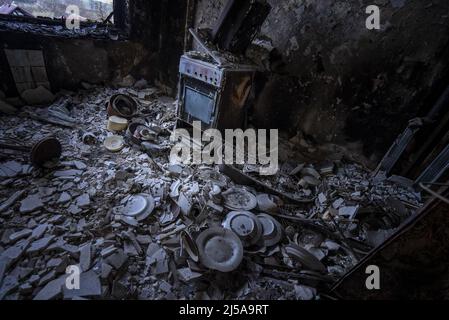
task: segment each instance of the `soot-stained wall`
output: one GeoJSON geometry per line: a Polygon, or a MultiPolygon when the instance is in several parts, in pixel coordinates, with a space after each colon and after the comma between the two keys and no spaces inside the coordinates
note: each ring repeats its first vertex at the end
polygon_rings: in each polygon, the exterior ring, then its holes
{"type": "MultiPolygon", "coordinates": [[[[100,85],[106,85],[119,82],[125,77],[130,74],[137,78],[145,78],[148,74],[145,57],[149,54],[141,44],[133,42],[91,39],[76,39],[70,38],[41,36],[34,34],[8,32],[0,34],[0,36],[4,42],[4,48],[17,49],[42,50],[46,64],[47,74],[53,91],[56,92],[62,89],[76,90],[83,82],[100,85]]],[[[4,56],[1,70],[5,76],[2,85],[2,90],[11,95],[16,94],[15,86],[4,56]]],[[[4,55],[3,50],[0,55],[4,55]]]]}
{"type": "MultiPolygon", "coordinates": [[[[129,37],[122,37],[117,41],[107,39],[78,38],[58,36],[56,31],[54,36],[41,35],[37,32],[29,33],[0,30],[0,38],[5,48],[16,49],[42,49],[46,61],[47,73],[54,92],[63,89],[79,89],[81,81],[93,84],[118,84],[130,74],[136,80],[145,79],[166,89],[167,94],[175,95],[177,83],[179,57],[183,54],[185,23],[187,1],[175,0],[128,0],[128,27],[129,37]]],[[[9,94],[15,94],[15,86],[8,68],[4,54],[0,51],[0,59],[4,62],[0,72],[6,75],[1,90],[9,94]]]]}
{"type": "Polygon", "coordinates": [[[151,53],[148,59],[147,63],[150,68],[152,77],[156,83],[166,88],[169,93],[175,95],[178,78],[178,69],[180,56],[182,55],[184,48],[185,25],[188,0],[130,0],[130,13],[131,39],[144,45],[151,53]]]}
{"type": "MultiPolygon", "coordinates": [[[[268,0],[272,7],[271,12],[262,27],[258,38],[270,43],[277,50],[276,67],[267,76],[266,86],[259,96],[253,118],[257,127],[278,128],[293,137],[299,130],[318,144],[337,144],[361,155],[368,165],[374,166],[410,119],[418,115],[423,115],[432,105],[445,84],[444,74],[448,72],[449,4],[446,0],[423,1],[419,0],[280,0],[268,0]],[[381,30],[368,30],[365,25],[367,17],[366,7],[373,4],[378,5],[381,11],[381,30]]],[[[211,28],[217,20],[224,1],[199,0],[195,20],[196,28],[211,28]]]]}

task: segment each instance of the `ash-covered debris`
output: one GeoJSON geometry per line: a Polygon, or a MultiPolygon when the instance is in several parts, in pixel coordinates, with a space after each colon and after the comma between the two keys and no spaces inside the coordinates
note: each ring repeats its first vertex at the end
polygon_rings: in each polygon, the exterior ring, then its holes
{"type": "MultiPolygon", "coordinates": [[[[351,268],[375,246],[380,243],[420,206],[420,199],[409,189],[387,181],[379,183],[370,178],[370,174],[358,165],[342,162],[284,165],[278,176],[261,178],[248,167],[242,168],[242,174],[248,174],[268,186],[303,202],[293,203],[253,186],[238,185],[217,168],[209,166],[179,166],[168,163],[171,144],[169,138],[176,121],[175,101],[162,95],[154,88],[114,89],[93,87],[82,92],[61,94],[54,105],[46,108],[25,107],[17,115],[0,117],[0,133],[9,143],[28,145],[52,135],[61,142],[63,151],[59,161],[48,162],[42,168],[31,166],[27,153],[9,150],[2,153],[0,167],[0,246],[0,299],[292,299],[309,300],[322,298],[331,284],[351,268]],[[108,114],[115,111],[108,107],[112,97],[118,93],[131,97],[137,102],[137,111],[123,122],[129,127],[125,130],[116,132],[108,131],[108,114]],[[72,290],[65,285],[71,266],[77,266],[81,272],[79,289],[72,290]],[[109,144],[105,143],[112,136],[120,137],[109,144]],[[114,150],[113,143],[123,144],[114,150]]],[[[115,104],[116,111],[126,116],[127,103],[119,99],[115,104]]]]}
{"type": "Polygon", "coordinates": [[[65,24],[65,20],[38,18],[22,18],[16,17],[16,20],[0,17],[0,32],[12,32],[32,34],[49,37],[81,38],[100,39],[105,39],[116,40],[123,39],[127,36],[118,29],[112,26],[101,23],[83,23],[81,28],[72,30],[67,28],[65,24]]]}

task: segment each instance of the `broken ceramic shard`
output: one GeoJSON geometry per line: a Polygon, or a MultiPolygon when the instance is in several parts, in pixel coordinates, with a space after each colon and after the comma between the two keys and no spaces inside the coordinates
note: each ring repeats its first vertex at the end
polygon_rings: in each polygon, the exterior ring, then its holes
{"type": "Polygon", "coordinates": [[[261,194],[257,195],[257,209],[263,212],[274,214],[278,213],[280,208],[283,204],[283,201],[278,197],[274,195],[265,194],[261,194]]]}
{"type": "Polygon", "coordinates": [[[34,194],[29,196],[23,200],[22,200],[20,208],[20,212],[23,213],[27,213],[32,212],[41,208],[44,206],[42,200],[38,194],[34,194]]]}
{"type": "Polygon", "coordinates": [[[231,188],[222,194],[224,199],[224,206],[230,210],[239,211],[239,210],[244,211],[249,211],[254,209],[257,205],[257,200],[255,196],[244,188],[231,188]]]}
{"type": "Polygon", "coordinates": [[[153,211],[155,207],[155,203],[153,197],[148,194],[139,194],[130,197],[124,206],[120,211],[123,215],[129,217],[133,218],[137,221],[142,221],[146,219],[150,216],[153,211]]]}
{"type": "Polygon", "coordinates": [[[287,254],[306,268],[314,271],[325,272],[326,268],[315,256],[305,249],[295,244],[290,244],[284,247],[287,254]]]}
{"type": "Polygon", "coordinates": [[[279,243],[282,239],[284,234],[282,225],[275,219],[269,215],[265,214],[256,215],[262,226],[263,233],[262,235],[264,244],[267,248],[275,245],[279,243]]]}

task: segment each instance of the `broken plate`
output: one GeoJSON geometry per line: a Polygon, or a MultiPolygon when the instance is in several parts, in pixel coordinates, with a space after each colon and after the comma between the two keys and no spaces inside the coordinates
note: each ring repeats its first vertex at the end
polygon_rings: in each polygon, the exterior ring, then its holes
{"type": "Polygon", "coordinates": [[[250,212],[244,211],[237,212],[230,212],[223,223],[223,227],[232,231],[241,239],[245,247],[249,247],[258,243],[262,236],[263,232],[263,228],[261,223],[255,215],[250,212]]]}
{"type": "Polygon", "coordinates": [[[266,194],[259,194],[257,197],[257,206],[260,211],[275,214],[279,212],[279,209],[283,204],[282,200],[278,197],[274,195],[266,194]]]}
{"type": "Polygon", "coordinates": [[[266,214],[258,214],[257,217],[262,225],[263,233],[263,239],[265,247],[270,247],[278,244],[281,240],[284,234],[282,225],[278,221],[272,217],[266,214]]]}
{"type": "Polygon", "coordinates": [[[185,251],[194,262],[199,262],[199,253],[198,248],[195,242],[192,237],[188,232],[184,231],[182,231],[180,239],[181,239],[181,245],[182,251],[186,250],[185,251]]]}
{"type": "Polygon", "coordinates": [[[155,207],[155,202],[152,196],[148,194],[140,194],[131,196],[125,205],[122,211],[123,215],[135,218],[138,222],[146,219],[153,211],[155,207]]]}
{"type": "Polygon", "coordinates": [[[257,205],[257,201],[256,196],[251,193],[243,188],[232,188],[223,193],[224,202],[224,206],[230,210],[239,211],[249,211],[255,209],[257,205]]]}
{"type": "Polygon", "coordinates": [[[205,169],[200,171],[198,175],[200,179],[204,180],[205,182],[209,182],[220,187],[221,188],[225,188],[228,184],[228,178],[222,174],[214,170],[210,169],[205,169]]]}
{"type": "Polygon", "coordinates": [[[303,266],[308,269],[315,271],[321,272],[325,272],[326,268],[315,256],[305,249],[293,243],[285,246],[285,251],[290,257],[298,262],[303,266]]]}
{"type": "Polygon", "coordinates": [[[201,263],[206,267],[210,269],[222,272],[230,272],[238,268],[243,259],[243,245],[239,238],[232,231],[222,228],[212,228],[206,230],[199,235],[196,241],[200,256],[201,263]]]}

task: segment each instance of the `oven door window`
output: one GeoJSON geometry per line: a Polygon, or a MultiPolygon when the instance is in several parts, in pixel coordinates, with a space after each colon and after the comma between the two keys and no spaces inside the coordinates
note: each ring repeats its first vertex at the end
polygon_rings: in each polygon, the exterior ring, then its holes
{"type": "Polygon", "coordinates": [[[211,97],[191,88],[186,86],[185,89],[185,112],[191,116],[201,121],[206,124],[212,124],[212,117],[214,110],[214,98],[211,97]]]}

